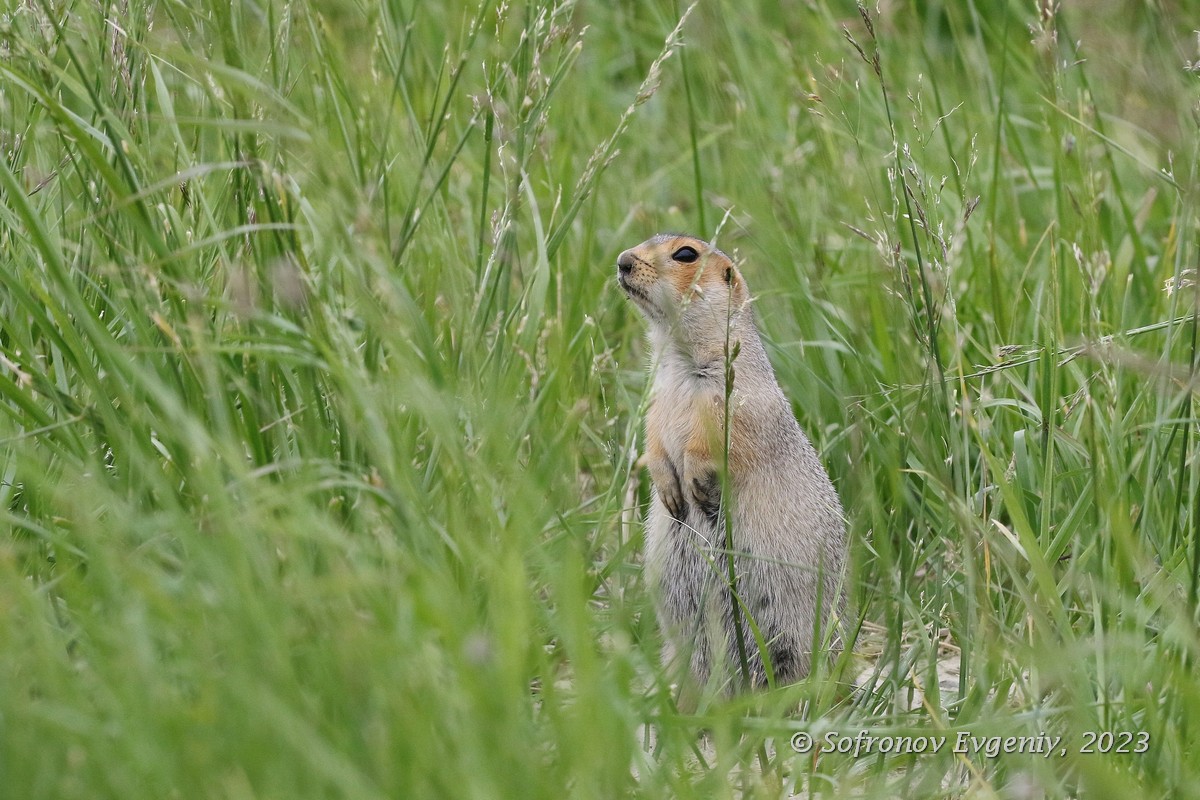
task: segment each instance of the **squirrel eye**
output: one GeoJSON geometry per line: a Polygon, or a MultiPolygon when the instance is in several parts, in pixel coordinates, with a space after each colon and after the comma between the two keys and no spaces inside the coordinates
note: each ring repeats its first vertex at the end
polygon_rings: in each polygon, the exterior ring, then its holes
{"type": "Polygon", "coordinates": [[[693,248],[689,246],[684,246],[675,251],[672,256],[673,260],[683,263],[691,263],[696,261],[698,257],[697,251],[693,248]]]}

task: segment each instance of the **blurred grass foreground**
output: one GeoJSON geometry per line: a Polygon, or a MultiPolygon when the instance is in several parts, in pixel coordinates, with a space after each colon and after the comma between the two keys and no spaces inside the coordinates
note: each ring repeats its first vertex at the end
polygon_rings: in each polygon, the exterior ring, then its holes
{"type": "Polygon", "coordinates": [[[0,11],[0,590],[0,798],[275,797],[1200,797],[1197,203],[1199,8],[1192,0],[902,2],[735,2],[423,2],[419,0],[8,0],[0,11]],[[647,482],[637,465],[646,382],[640,320],[613,285],[615,254],[662,229],[713,237],[742,260],[778,377],[844,497],[852,534],[852,603],[862,621],[853,661],[798,686],[677,711],[639,561],[647,482]],[[1033,746],[1059,737],[1052,752],[1007,752],[1007,736],[1033,746]]]}

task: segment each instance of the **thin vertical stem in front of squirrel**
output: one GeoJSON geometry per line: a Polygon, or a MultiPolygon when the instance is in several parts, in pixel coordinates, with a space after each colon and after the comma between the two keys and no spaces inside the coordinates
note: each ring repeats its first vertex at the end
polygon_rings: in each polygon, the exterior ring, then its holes
{"type": "Polygon", "coordinates": [[[721,474],[721,507],[724,526],[724,534],[731,614],[737,651],[744,684],[748,689],[752,685],[738,592],[733,533],[729,464],[731,441],[731,414],[730,403],[733,389],[734,373],[733,363],[740,351],[740,340],[730,348],[730,333],[733,309],[733,298],[730,292],[727,308],[724,345],[723,430],[723,460],[721,474]]]}
{"type": "MultiPolygon", "coordinates": [[[[721,483],[721,508],[724,525],[724,533],[731,614],[739,662],[744,686],[748,689],[752,687],[752,682],[744,630],[742,624],[742,613],[738,585],[733,537],[732,511],[729,460],[731,445],[731,400],[735,375],[733,363],[740,352],[741,341],[735,342],[731,351],[730,334],[733,310],[733,299],[731,291],[727,304],[724,346],[723,428],[721,483]]],[[[771,766],[765,745],[760,741],[756,754],[763,774],[767,775],[771,766]]],[[[763,647],[760,656],[763,663],[764,675],[771,676],[772,672],[768,654],[763,647]]],[[[722,224],[729,218],[728,210],[722,224]]]]}

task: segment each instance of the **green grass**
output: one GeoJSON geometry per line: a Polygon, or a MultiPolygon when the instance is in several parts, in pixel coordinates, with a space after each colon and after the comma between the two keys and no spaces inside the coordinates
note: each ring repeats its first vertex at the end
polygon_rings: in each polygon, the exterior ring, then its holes
{"type": "Polygon", "coordinates": [[[41,0],[4,7],[0,24],[0,519],[0,797],[783,797],[1200,797],[1200,627],[1200,432],[1197,428],[1197,73],[1191,4],[1104,0],[1040,17],[1034,2],[888,2],[865,22],[853,4],[700,1],[673,37],[686,8],[671,2],[586,4],[305,1],[41,0]],[[717,234],[742,259],[778,376],[840,489],[852,527],[852,604],[865,619],[854,665],[799,686],[679,713],[657,659],[660,642],[639,561],[647,480],[636,467],[646,386],[641,320],[613,285],[615,255],[661,229],[717,234]],[[948,735],[938,754],[793,754],[790,735],[948,735]],[[1064,756],[952,754],[958,733],[1063,736],[1064,756]],[[1081,754],[1087,731],[1147,732],[1146,753],[1081,754]]]}

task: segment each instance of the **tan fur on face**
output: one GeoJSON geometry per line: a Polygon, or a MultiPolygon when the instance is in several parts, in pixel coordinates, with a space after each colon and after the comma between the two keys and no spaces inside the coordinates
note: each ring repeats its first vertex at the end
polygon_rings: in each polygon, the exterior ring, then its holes
{"type": "Polygon", "coordinates": [[[695,237],[680,235],[660,234],[621,254],[620,259],[628,257],[634,261],[633,270],[621,281],[621,285],[635,302],[647,309],[666,316],[687,302],[700,298],[708,298],[713,294],[736,304],[743,303],[748,299],[744,283],[733,261],[722,251],[695,237]],[[692,247],[698,254],[696,261],[688,263],[675,260],[672,256],[684,247],[692,247]],[[664,296],[661,290],[664,286],[673,289],[672,295],[664,296]]]}

